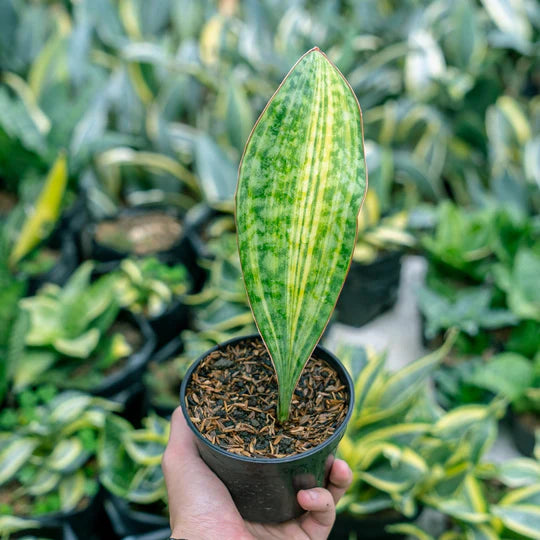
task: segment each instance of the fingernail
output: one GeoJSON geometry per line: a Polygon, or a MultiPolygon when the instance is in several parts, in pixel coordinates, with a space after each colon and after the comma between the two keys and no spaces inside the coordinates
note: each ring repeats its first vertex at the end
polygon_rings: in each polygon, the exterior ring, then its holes
{"type": "Polygon", "coordinates": [[[317,501],[319,496],[317,492],[312,490],[307,490],[306,493],[307,493],[309,498],[312,502],[316,502],[317,501]]]}

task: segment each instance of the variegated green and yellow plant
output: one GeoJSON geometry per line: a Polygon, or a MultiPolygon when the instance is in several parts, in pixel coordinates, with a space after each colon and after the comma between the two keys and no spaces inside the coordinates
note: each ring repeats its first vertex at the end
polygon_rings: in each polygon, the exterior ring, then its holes
{"type": "Polygon", "coordinates": [[[338,70],[318,48],[306,53],[291,70],[267,105],[248,139],[240,167],[236,199],[236,214],[240,259],[249,300],[258,328],[271,356],[277,375],[279,389],[278,418],[281,422],[288,420],[290,402],[295,386],[331,315],[349,267],[356,239],[356,221],[367,187],[361,112],[353,91],[338,70]]]}
{"type": "Polygon", "coordinates": [[[101,441],[99,454],[100,478],[103,485],[113,494],[131,503],[145,505],[160,501],[166,504],[166,488],[161,466],[161,461],[169,436],[169,421],[154,415],[143,419],[141,429],[136,429],[127,421],[116,415],[109,415],[105,421],[104,436],[101,441]]]}
{"type": "MultiPolygon", "coordinates": [[[[444,539],[480,538],[493,539],[511,537],[512,533],[521,534],[523,538],[537,538],[534,532],[540,517],[538,498],[540,491],[540,469],[536,461],[525,459],[510,460],[500,465],[484,463],[485,455],[497,437],[497,422],[504,412],[504,402],[498,399],[487,405],[464,405],[445,413],[434,402],[428,391],[429,378],[439,366],[455,341],[455,335],[451,335],[442,348],[392,374],[384,368],[384,356],[367,352],[362,348],[348,348],[341,351],[341,357],[354,378],[357,400],[351,420],[338,452],[351,466],[354,475],[353,486],[338,504],[338,513],[344,512],[358,519],[392,508],[408,518],[414,518],[422,507],[429,507],[448,516],[455,526],[454,531],[445,533],[444,539]]],[[[393,532],[413,535],[420,539],[433,539],[412,523],[389,527],[393,532]]]]}
{"type": "Polygon", "coordinates": [[[19,398],[20,405],[16,408],[5,408],[0,415],[0,492],[3,503],[0,507],[0,535],[14,527],[27,528],[26,520],[13,521],[13,517],[29,518],[48,513],[73,510],[97,491],[99,474],[97,460],[99,441],[102,436],[106,417],[112,411],[117,409],[118,405],[103,399],[76,392],[65,392],[55,396],[54,388],[42,387],[42,391],[20,393],[19,398]]]}

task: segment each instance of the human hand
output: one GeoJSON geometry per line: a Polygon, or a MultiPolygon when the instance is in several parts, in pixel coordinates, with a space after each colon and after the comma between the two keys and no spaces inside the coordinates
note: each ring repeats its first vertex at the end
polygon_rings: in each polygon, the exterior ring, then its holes
{"type": "Polygon", "coordinates": [[[299,491],[297,495],[298,504],[308,512],[297,519],[278,524],[261,524],[244,521],[238,511],[227,488],[199,456],[194,437],[184,418],[181,408],[179,406],[172,415],[170,438],[163,457],[162,466],[167,487],[172,537],[177,539],[200,540],[213,540],[217,538],[228,540],[282,539],[291,540],[322,540],[327,538],[335,521],[335,506],[352,481],[352,472],[344,461],[336,459],[331,467],[328,489],[316,488],[299,491]]]}

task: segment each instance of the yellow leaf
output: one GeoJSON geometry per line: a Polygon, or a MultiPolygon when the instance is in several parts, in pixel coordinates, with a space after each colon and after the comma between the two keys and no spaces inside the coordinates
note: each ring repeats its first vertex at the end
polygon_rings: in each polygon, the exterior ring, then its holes
{"type": "Polygon", "coordinates": [[[65,155],[62,153],[57,159],[45,180],[45,184],[39,196],[33,211],[27,218],[24,224],[20,235],[10,255],[9,263],[13,266],[34,248],[50,231],[51,226],[55,223],[59,215],[61,205],[67,182],[67,163],[65,155]]]}

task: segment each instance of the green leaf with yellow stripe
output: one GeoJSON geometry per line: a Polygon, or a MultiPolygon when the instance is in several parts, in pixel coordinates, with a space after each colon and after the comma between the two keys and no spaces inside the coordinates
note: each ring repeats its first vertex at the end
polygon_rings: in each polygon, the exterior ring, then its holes
{"type": "Polygon", "coordinates": [[[262,113],[249,138],[240,167],[236,199],[236,214],[240,257],[248,296],[260,334],[266,344],[276,370],[279,386],[278,419],[283,422],[288,418],[290,401],[297,382],[331,315],[349,267],[356,239],[356,221],[367,187],[361,115],[359,105],[348,83],[323,53],[316,48],[307,52],[290,71],[262,113]]]}

